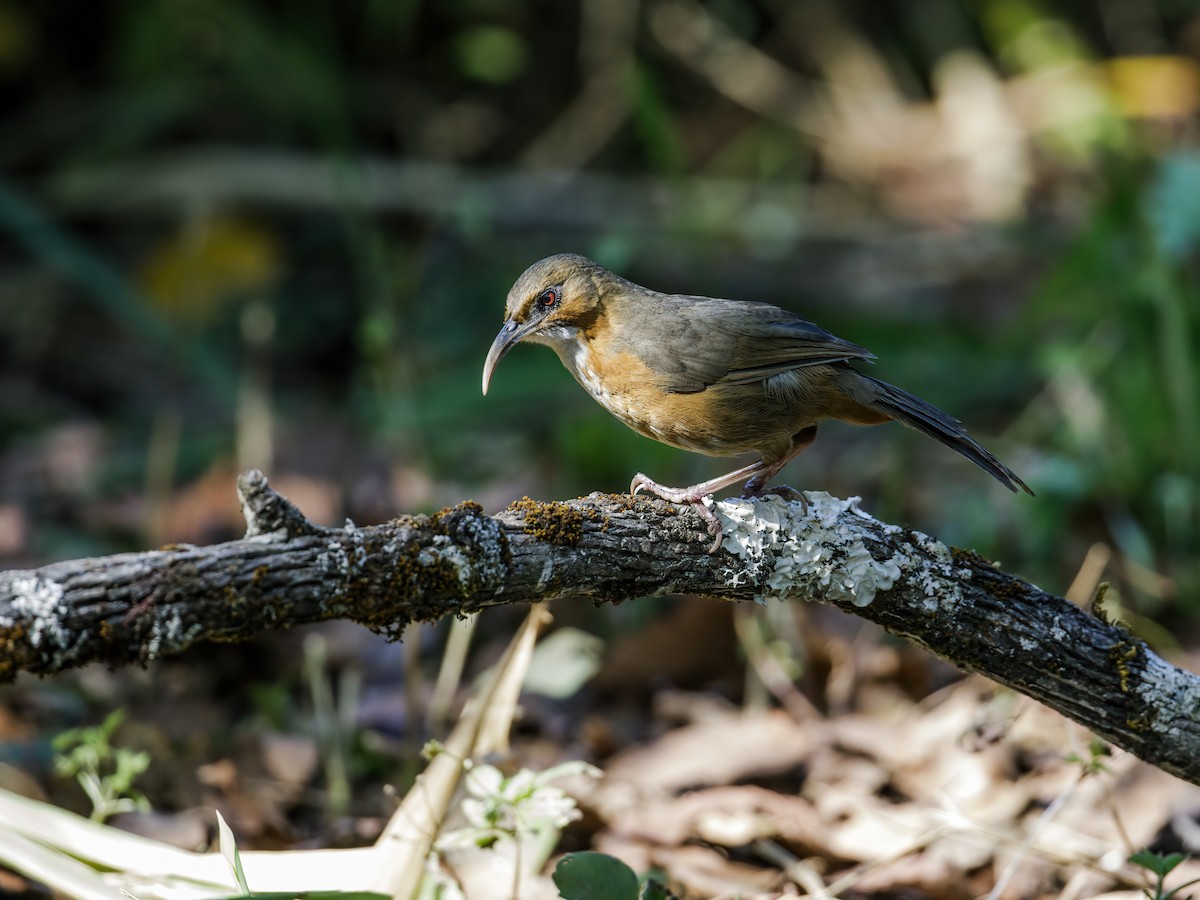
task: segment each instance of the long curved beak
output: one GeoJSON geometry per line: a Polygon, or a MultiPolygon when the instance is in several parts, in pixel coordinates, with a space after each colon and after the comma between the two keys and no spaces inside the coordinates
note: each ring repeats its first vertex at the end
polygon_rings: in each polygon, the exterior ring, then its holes
{"type": "Polygon", "coordinates": [[[493,372],[500,362],[513,346],[533,330],[531,322],[523,326],[511,319],[506,321],[494,340],[488,352],[484,365],[482,376],[482,393],[486,395],[493,372]]]}

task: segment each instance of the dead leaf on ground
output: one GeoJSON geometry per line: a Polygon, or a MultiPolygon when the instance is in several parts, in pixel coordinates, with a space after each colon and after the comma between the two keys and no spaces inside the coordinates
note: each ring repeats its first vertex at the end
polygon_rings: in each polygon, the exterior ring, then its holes
{"type": "Polygon", "coordinates": [[[776,775],[792,770],[809,754],[814,738],[812,728],[798,723],[780,710],[757,714],[730,714],[709,719],[668,732],[653,743],[627,751],[613,758],[607,767],[608,781],[635,785],[647,794],[668,793],[690,787],[730,784],[750,778],[776,775]]]}

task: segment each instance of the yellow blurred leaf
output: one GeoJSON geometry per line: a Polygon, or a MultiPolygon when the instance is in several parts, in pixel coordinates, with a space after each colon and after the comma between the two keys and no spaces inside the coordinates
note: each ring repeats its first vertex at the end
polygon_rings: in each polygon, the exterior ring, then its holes
{"type": "Polygon", "coordinates": [[[37,35],[35,25],[26,11],[18,5],[10,3],[0,3],[0,74],[10,74],[24,69],[29,62],[36,55],[37,35]]]}
{"type": "Polygon", "coordinates": [[[279,243],[272,232],[255,223],[235,218],[212,217],[186,229],[156,249],[142,267],[141,280],[143,289],[157,307],[172,318],[197,325],[210,321],[231,300],[264,292],[273,286],[280,277],[281,263],[279,243]]]}
{"type": "Polygon", "coordinates": [[[1200,104],[1200,66],[1194,60],[1180,56],[1131,56],[1112,59],[1107,64],[1107,76],[1115,103],[1122,113],[1133,118],[1165,119],[1186,117],[1195,113],[1200,104]]]}

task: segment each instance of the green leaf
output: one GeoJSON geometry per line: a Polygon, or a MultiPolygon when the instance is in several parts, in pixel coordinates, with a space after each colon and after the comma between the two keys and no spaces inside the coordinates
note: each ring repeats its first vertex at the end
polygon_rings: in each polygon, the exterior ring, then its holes
{"type": "Polygon", "coordinates": [[[639,900],[638,882],[635,873],[623,862],[605,854],[596,852],[581,852],[569,854],[559,861],[553,874],[553,880],[563,900],[639,900]]]}
{"type": "Polygon", "coordinates": [[[1164,855],[1146,850],[1142,850],[1129,857],[1129,862],[1134,865],[1139,866],[1162,878],[1169,873],[1186,859],[1187,855],[1183,853],[1175,853],[1164,855]]]}
{"type": "Polygon", "coordinates": [[[497,26],[476,26],[467,29],[457,35],[454,44],[454,51],[460,70],[466,74],[481,81],[493,83],[506,83],[511,81],[523,71],[527,62],[527,49],[523,36],[509,29],[497,26]]]}

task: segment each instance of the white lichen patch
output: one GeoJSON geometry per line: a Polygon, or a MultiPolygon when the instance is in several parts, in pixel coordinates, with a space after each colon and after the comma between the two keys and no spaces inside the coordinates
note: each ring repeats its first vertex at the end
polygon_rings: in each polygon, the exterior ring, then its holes
{"type": "Polygon", "coordinates": [[[776,497],[708,502],[722,523],[723,546],[746,563],[745,568],[727,572],[727,584],[736,585],[750,580],[764,588],[764,597],[802,594],[821,597],[865,607],[873,601],[878,592],[892,588],[909,559],[899,552],[879,560],[872,556],[863,539],[900,533],[902,529],[881,523],[858,508],[860,498],[838,499],[824,492],[809,492],[807,513],[801,503],[788,502],[776,497]]]}
{"type": "Polygon", "coordinates": [[[499,523],[489,516],[464,517],[455,522],[454,537],[443,534],[434,535],[429,545],[421,549],[416,558],[417,564],[425,569],[451,570],[461,590],[461,596],[466,597],[478,590],[489,590],[503,583],[505,567],[503,538],[499,523]]]}
{"type": "Polygon", "coordinates": [[[198,621],[185,629],[183,617],[176,611],[172,610],[160,615],[156,615],[150,629],[150,634],[145,646],[146,660],[153,660],[162,655],[170,655],[190,646],[203,630],[203,626],[198,621]]]}
{"type": "Polygon", "coordinates": [[[417,558],[419,564],[425,567],[449,565],[454,571],[459,583],[464,589],[470,586],[472,574],[472,567],[470,558],[446,535],[437,535],[433,537],[432,545],[422,549],[417,558]]]}
{"type": "Polygon", "coordinates": [[[912,538],[918,547],[936,559],[946,562],[950,561],[952,557],[949,548],[943,543],[920,531],[914,530],[910,532],[912,538]]]}
{"type": "Polygon", "coordinates": [[[461,522],[459,526],[460,532],[469,538],[475,549],[475,556],[471,572],[476,577],[478,586],[490,588],[503,584],[507,568],[504,553],[506,545],[499,521],[490,516],[476,516],[461,522]]]}
{"type": "MultiPolygon", "coordinates": [[[[379,539],[378,528],[361,528],[348,522],[346,528],[327,540],[316,561],[321,571],[349,587],[362,573],[393,570],[410,588],[418,586],[417,575],[409,567],[414,563],[422,569],[451,574],[464,596],[482,588],[493,589],[502,584],[506,568],[504,539],[499,522],[489,516],[459,517],[454,524],[454,535],[432,534],[428,543],[412,556],[414,536],[406,527],[392,534],[378,547],[373,542],[379,539]]],[[[335,605],[343,596],[328,598],[335,605]]]]}
{"type": "Polygon", "coordinates": [[[349,572],[350,566],[350,558],[345,547],[341,541],[335,539],[327,542],[325,552],[319,554],[316,561],[319,567],[325,571],[335,572],[343,576],[349,572]]]}
{"type": "Polygon", "coordinates": [[[63,587],[54,581],[31,574],[12,578],[10,583],[13,596],[12,609],[23,618],[28,617],[29,641],[32,647],[39,647],[45,639],[53,646],[62,649],[69,644],[70,635],[62,620],[67,611],[61,602],[64,595],[63,587]]]}
{"type": "Polygon", "coordinates": [[[364,535],[347,519],[348,525],[346,532],[350,540],[352,556],[352,560],[355,566],[362,566],[367,560],[368,553],[364,541],[364,535]]]}

